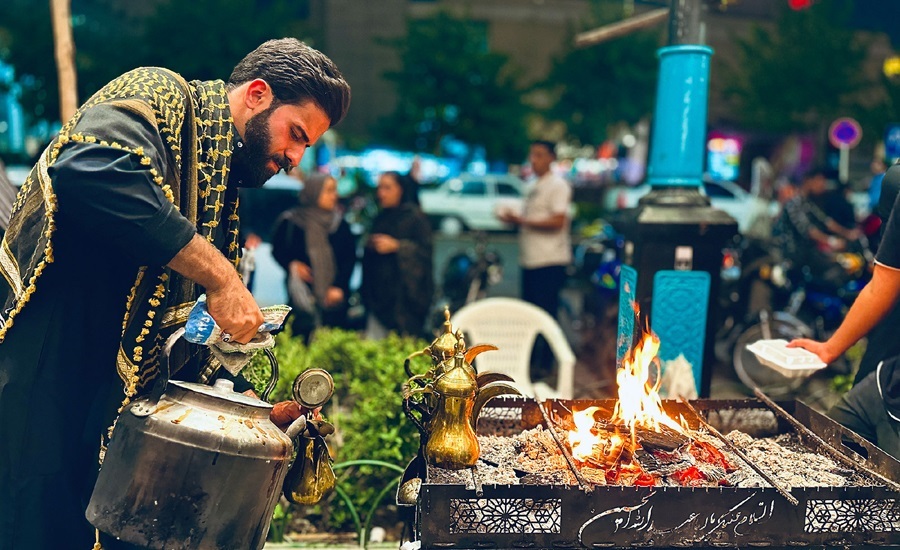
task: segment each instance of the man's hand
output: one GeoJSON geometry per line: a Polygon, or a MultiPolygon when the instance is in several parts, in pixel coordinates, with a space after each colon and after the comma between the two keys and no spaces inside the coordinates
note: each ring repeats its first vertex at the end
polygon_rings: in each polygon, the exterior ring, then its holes
{"type": "Polygon", "coordinates": [[[178,252],[168,265],[172,269],[202,286],[206,290],[208,311],[220,328],[231,336],[231,340],[238,343],[247,343],[257,334],[259,326],[263,323],[264,318],[250,291],[243,284],[236,269],[226,257],[200,235],[194,235],[193,239],[178,252]]]}
{"type": "Polygon", "coordinates": [[[224,333],[230,334],[232,342],[247,343],[258,333],[258,329],[264,320],[262,313],[251,293],[240,281],[237,285],[229,285],[220,289],[214,290],[207,289],[207,306],[210,314],[224,333]]]}
{"type": "Polygon", "coordinates": [[[811,352],[818,356],[824,363],[829,364],[833,362],[838,358],[839,354],[837,354],[828,346],[827,342],[820,342],[809,339],[795,339],[788,343],[787,348],[801,348],[811,352]]]}
{"type": "Polygon", "coordinates": [[[507,210],[507,211],[498,212],[497,217],[502,222],[511,224],[520,225],[522,224],[523,218],[511,211],[507,210]]]}
{"type": "Polygon", "coordinates": [[[325,307],[331,307],[339,304],[344,301],[344,292],[341,288],[332,286],[327,290],[325,298],[325,307]]]}

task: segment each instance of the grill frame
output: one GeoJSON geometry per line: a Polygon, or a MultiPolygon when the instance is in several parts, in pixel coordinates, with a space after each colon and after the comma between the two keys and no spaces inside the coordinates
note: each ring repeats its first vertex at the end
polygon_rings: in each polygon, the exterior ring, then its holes
{"type": "MultiPolygon", "coordinates": [[[[588,492],[576,486],[484,485],[472,490],[460,485],[430,483],[426,473],[415,508],[414,528],[423,549],[470,548],[568,548],[685,547],[698,548],[792,546],[900,546],[900,493],[883,486],[816,488],[795,488],[790,493],[800,501],[794,507],[774,488],[715,487],[711,488],[599,486],[588,492]]],[[[861,468],[866,468],[892,480],[900,480],[900,463],[862,438],[799,401],[777,403],[829,445],[852,459],[861,468]],[[842,439],[858,450],[859,454],[843,444],[842,439]]],[[[494,399],[483,409],[478,428],[479,434],[510,435],[540,424],[543,418],[534,400],[517,398],[494,399]]],[[[726,410],[755,409],[770,410],[760,400],[699,400],[692,402],[695,409],[715,426],[715,416],[726,410]]],[[[551,401],[551,414],[594,405],[611,411],[615,400],[583,401],[551,401]]],[[[697,422],[682,404],[665,400],[664,408],[675,419],[682,413],[693,428],[697,422]]],[[[413,460],[403,480],[422,475],[422,460],[413,460]]],[[[796,432],[790,424],[776,417],[777,433],[796,432]]],[[[818,445],[799,434],[804,444],[813,449],[818,445]]]]}

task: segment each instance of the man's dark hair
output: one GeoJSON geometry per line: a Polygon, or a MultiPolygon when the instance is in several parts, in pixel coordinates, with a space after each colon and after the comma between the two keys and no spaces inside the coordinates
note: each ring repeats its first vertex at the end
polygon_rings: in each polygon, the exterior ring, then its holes
{"type": "Polygon", "coordinates": [[[546,140],[532,140],[531,145],[543,146],[550,152],[553,157],[556,157],[556,143],[552,141],[546,140]]]}
{"type": "Polygon", "coordinates": [[[274,96],[273,106],[281,103],[294,104],[312,101],[322,108],[333,126],[342,120],[348,110],[351,96],[349,85],[333,62],[322,53],[293,38],[281,38],[267,41],[243,58],[235,67],[227,83],[228,90],[258,78],[266,81],[271,88],[274,96]]]}

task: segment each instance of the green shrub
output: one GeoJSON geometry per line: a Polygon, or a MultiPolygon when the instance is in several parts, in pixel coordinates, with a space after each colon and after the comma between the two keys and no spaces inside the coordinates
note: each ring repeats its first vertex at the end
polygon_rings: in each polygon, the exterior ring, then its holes
{"type": "MultiPolygon", "coordinates": [[[[309,367],[323,368],[331,373],[335,382],[335,395],[322,411],[336,426],[336,434],[327,439],[335,455],[336,464],[360,460],[379,461],[403,467],[414,457],[419,445],[418,431],[406,417],[402,408],[401,387],[407,377],[403,368],[404,359],[411,353],[425,347],[428,343],[422,340],[392,336],[380,341],[365,340],[359,333],[338,329],[324,328],[317,331],[309,346],[285,333],[276,336],[275,353],[280,369],[279,381],[269,400],[275,402],[290,399],[293,379],[309,367]]],[[[398,475],[394,469],[367,464],[339,469],[337,483],[357,510],[366,511],[378,503],[371,502],[381,494],[386,486],[397,481],[398,475]]],[[[331,529],[351,529],[359,519],[332,494],[329,510],[321,510],[331,529]]],[[[267,358],[261,353],[256,355],[244,375],[261,391],[268,380],[270,371],[267,358]]]]}

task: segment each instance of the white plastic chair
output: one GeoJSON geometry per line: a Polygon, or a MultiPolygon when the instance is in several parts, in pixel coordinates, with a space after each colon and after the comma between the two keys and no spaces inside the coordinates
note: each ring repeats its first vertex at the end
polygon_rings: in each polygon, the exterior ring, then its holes
{"type": "Polygon", "coordinates": [[[562,330],[555,320],[541,308],[519,299],[496,297],[473,302],[452,313],[451,321],[455,330],[460,328],[466,336],[468,346],[479,344],[492,344],[500,348],[495,351],[486,351],[479,355],[476,360],[479,372],[491,371],[506,374],[512,377],[523,394],[540,399],[556,398],[571,399],[573,394],[573,385],[575,356],[562,330]],[[530,358],[533,345],[539,333],[546,339],[558,363],[557,384],[555,388],[542,381],[532,382],[530,374],[530,358]]]}

